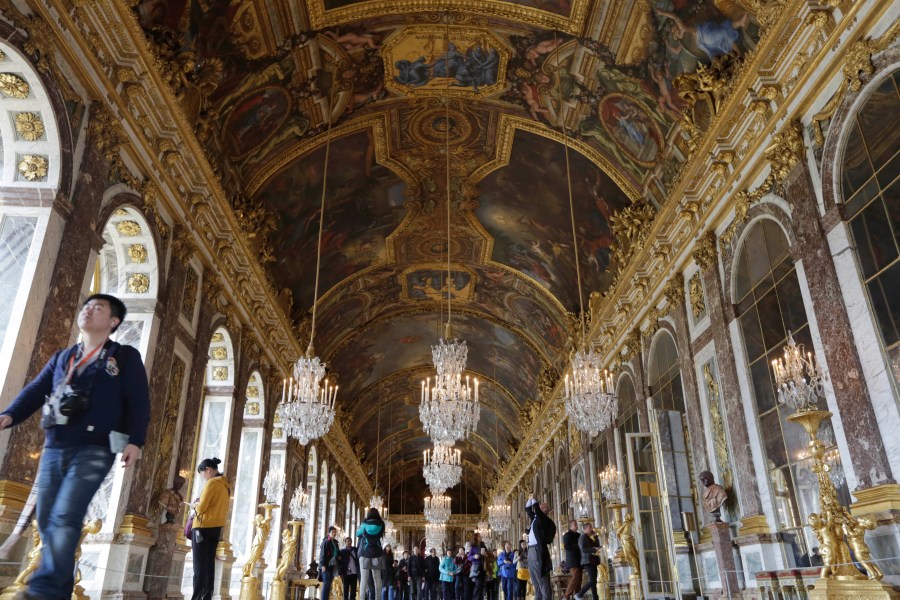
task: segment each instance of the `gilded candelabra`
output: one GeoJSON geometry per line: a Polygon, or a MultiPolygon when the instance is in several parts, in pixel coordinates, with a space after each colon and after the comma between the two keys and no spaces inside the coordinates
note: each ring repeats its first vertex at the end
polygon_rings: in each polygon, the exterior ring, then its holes
{"type": "MultiPolygon", "coordinates": [[[[613,524],[619,543],[618,553],[624,563],[632,568],[629,577],[630,600],[643,600],[643,587],[641,581],[641,573],[640,560],[633,531],[634,518],[627,510],[627,505],[621,502],[622,494],[624,487],[624,479],[614,465],[608,465],[599,475],[602,496],[608,501],[608,507],[612,512],[613,524]],[[621,509],[625,509],[624,516],[619,520],[621,509]]],[[[610,575],[607,573],[607,581],[610,575]]]]}
{"type": "Polygon", "coordinates": [[[287,589],[286,575],[293,562],[297,546],[299,542],[304,522],[303,520],[291,520],[283,531],[282,536],[282,552],[279,558],[273,579],[270,594],[270,600],[285,600],[287,589]]]}
{"type": "Polygon", "coordinates": [[[823,377],[810,353],[804,356],[802,345],[797,345],[790,334],[784,352],[784,358],[772,362],[780,401],[796,410],[786,419],[803,427],[810,440],[808,445],[819,487],[819,512],[810,514],[808,520],[818,539],[823,562],[819,578],[809,596],[811,600],[842,598],[874,599],[900,598],[892,587],[881,583],[883,573],[871,560],[870,551],[864,539],[865,531],[876,527],[871,519],[853,517],[847,507],[841,504],[829,472],[831,468],[825,458],[826,448],[818,436],[821,423],[833,416],[830,411],[817,409],[817,401],[822,392],[823,377]],[[865,574],[857,567],[857,563],[865,569],[865,574]],[[851,555],[851,546],[856,563],[851,555]]]}
{"type": "Polygon", "coordinates": [[[84,592],[84,588],[79,584],[82,579],[82,575],[79,563],[82,553],[82,545],[87,535],[97,534],[101,530],[102,524],[102,519],[94,519],[85,522],[82,529],[75,555],[75,559],[76,567],[74,579],[74,586],[71,600],[89,600],[89,598],[84,592]]]}
{"type": "Polygon", "coordinates": [[[25,565],[11,585],[3,590],[0,600],[12,600],[25,590],[28,582],[32,574],[40,567],[42,543],[36,521],[32,521],[32,547],[27,556],[25,565]]]}
{"type": "Polygon", "coordinates": [[[270,534],[272,518],[272,511],[279,506],[272,502],[266,502],[258,506],[264,510],[264,514],[257,514],[254,519],[255,533],[248,559],[243,568],[240,592],[240,600],[258,600],[259,594],[260,582],[253,572],[258,562],[262,557],[270,534]]]}

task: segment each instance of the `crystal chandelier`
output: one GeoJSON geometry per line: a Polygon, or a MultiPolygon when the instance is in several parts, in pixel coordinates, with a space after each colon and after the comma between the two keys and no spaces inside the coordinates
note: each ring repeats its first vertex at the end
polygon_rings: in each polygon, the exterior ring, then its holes
{"type": "Polygon", "coordinates": [[[448,444],[436,444],[432,451],[425,450],[423,454],[424,464],[423,472],[425,479],[431,490],[432,494],[441,494],[448,489],[456,485],[460,480],[462,471],[460,451],[452,449],[448,444]]]}
{"type": "Polygon", "coordinates": [[[480,520],[474,532],[480,535],[482,541],[486,543],[490,539],[492,535],[492,531],[489,522],[484,520],[480,520]]]}
{"type": "Polygon", "coordinates": [[[430,523],[426,523],[426,551],[433,548],[437,550],[439,554],[446,537],[445,528],[445,524],[430,523]]]}
{"type": "MultiPolygon", "coordinates": [[[[450,347],[441,339],[439,346],[433,346],[433,356],[438,373],[433,383],[430,378],[422,382],[421,390],[420,417],[426,434],[430,436],[435,444],[445,444],[449,445],[467,438],[477,425],[480,415],[479,390],[479,382],[477,378],[472,378],[467,374],[464,380],[460,371],[448,375],[446,366],[439,365],[438,355],[442,352],[441,347],[450,347]]],[[[461,345],[465,356],[465,343],[454,339],[451,343],[461,345]]]]}
{"type": "Polygon", "coordinates": [[[429,524],[444,524],[448,522],[451,514],[451,498],[445,495],[441,494],[425,497],[424,502],[425,506],[424,513],[426,520],[429,524]]]}
{"type": "Polygon", "coordinates": [[[573,505],[575,509],[576,517],[579,519],[587,519],[590,509],[590,498],[585,488],[579,487],[575,492],[573,496],[573,505]]]}
{"type": "Polygon", "coordinates": [[[284,473],[278,471],[273,468],[269,470],[264,479],[263,486],[264,494],[266,498],[266,502],[270,504],[279,504],[284,494],[286,485],[284,473]]]}
{"type": "Polygon", "coordinates": [[[624,487],[624,481],[622,476],[618,471],[615,465],[609,464],[599,475],[602,496],[608,502],[617,503],[621,502],[622,491],[624,487]]]}
{"type": "Polygon", "coordinates": [[[335,410],[334,405],[338,387],[332,384],[326,379],[322,382],[325,372],[325,365],[308,351],[307,355],[298,359],[293,368],[293,375],[288,382],[284,382],[280,412],[284,429],[288,435],[295,438],[303,445],[326,434],[334,420],[335,410]]]}
{"type": "Polygon", "coordinates": [[[325,373],[325,364],[313,353],[313,343],[316,323],[323,227],[325,219],[326,192],[331,139],[332,111],[330,96],[328,108],[328,127],[326,135],[325,159],[322,180],[322,188],[316,256],[315,280],[311,319],[310,339],[305,355],[297,360],[293,368],[293,374],[288,385],[283,385],[282,399],[279,411],[286,434],[295,438],[303,445],[326,434],[333,422],[335,413],[334,404],[338,387],[330,384],[326,378],[322,384],[325,373]]]}
{"type": "Polygon", "coordinates": [[[456,441],[463,441],[476,427],[481,413],[478,398],[478,381],[476,377],[472,386],[468,375],[463,382],[467,359],[466,341],[455,339],[452,329],[451,254],[451,203],[450,138],[450,90],[448,81],[445,115],[446,128],[445,145],[446,171],[447,283],[447,320],[445,333],[437,345],[432,347],[432,356],[436,374],[433,386],[430,379],[422,383],[420,415],[426,434],[430,436],[435,444],[444,443],[451,445],[456,441]]]}
{"type": "Polygon", "coordinates": [[[308,517],[309,509],[309,496],[302,484],[297,486],[289,504],[289,511],[294,521],[303,521],[308,517]]]}
{"type": "Polygon", "coordinates": [[[394,525],[393,521],[388,518],[384,518],[385,529],[384,530],[383,545],[389,545],[393,548],[395,547],[398,541],[397,538],[397,531],[394,525]]]}
{"type": "Polygon", "coordinates": [[[614,392],[614,383],[612,375],[608,371],[600,369],[600,355],[593,350],[576,352],[572,362],[571,373],[565,376],[565,404],[566,410],[576,429],[593,437],[611,425],[617,413],[617,397],[614,392]]]}
{"type": "Polygon", "coordinates": [[[790,331],[788,333],[788,342],[784,349],[784,357],[772,361],[779,401],[796,411],[802,411],[815,409],[817,402],[817,398],[823,395],[823,377],[812,354],[807,352],[805,358],[803,354],[803,345],[795,342],[790,331]]]}
{"type": "Polygon", "coordinates": [[[384,504],[383,498],[380,494],[376,492],[370,500],[369,505],[370,508],[374,508],[381,512],[383,508],[384,504]]]}
{"type": "Polygon", "coordinates": [[[505,503],[503,498],[498,495],[494,497],[493,504],[488,507],[488,515],[489,527],[495,531],[508,531],[512,524],[512,517],[510,505],[505,503]]]}

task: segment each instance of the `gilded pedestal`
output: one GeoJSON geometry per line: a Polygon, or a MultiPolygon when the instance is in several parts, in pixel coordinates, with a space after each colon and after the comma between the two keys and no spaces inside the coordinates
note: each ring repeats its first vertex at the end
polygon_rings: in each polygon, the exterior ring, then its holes
{"type": "Polygon", "coordinates": [[[39,567],[41,559],[41,541],[36,522],[34,520],[31,527],[32,533],[32,546],[26,558],[25,566],[16,578],[12,585],[4,589],[0,596],[0,600],[12,600],[27,587],[27,583],[33,573],[39,567]]]}
{"type": "Polygon", "coordinates": [[[620,544],[619,551],[622,561],[631,567],[631,572],[629,576],[629,588],[631,600],[643,600],[643,589],[641,581],[641,571],[640,560],[633,532],[633,516],[626,511],[620,523],[618,518],[619,510],[627,507],[619,503],[613,503],[608,506],[613,511],[615,531],[620,544]]]}
{"type": "Polygon", "coordinates": [[[76,567],[74,579],[75,583],[72,595],[72,600],[89,600],[89,597],[85,594],[84,589],[80,584],[82,576],[79,564],[82,553],[82,545],[88,534],[98,534],[102,526],[102,521],[98,519],[84,523],[78,545],[75,554],[75,559],[76,567]]]}

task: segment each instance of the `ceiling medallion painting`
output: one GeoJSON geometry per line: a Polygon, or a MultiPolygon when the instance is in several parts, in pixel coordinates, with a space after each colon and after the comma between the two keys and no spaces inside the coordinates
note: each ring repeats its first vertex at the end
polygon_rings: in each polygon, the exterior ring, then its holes
{"type": "Polygon", "coordinates": [[[448,294],[454,302],[468,303],[475,291],[476,277],[472,271],[463,267],[450,268],[449,284],[446,265],[438,264],[424,266],[419,266],[408,269],[401,275],[401,284],[403,291],[403,298],[416,302],[430,301],[435,302],[447,302],[448,294]]]}
{"type": "Polygon", "coordinates": [[[388,89],[405,95],[416,96],[431,95],[445,97],[449,95],[491,95],[504,90],[506,67],[509,57],[509,51],[502,41],[486,28],[447,26],[416,26],[401,29],[383,42],[382,51],[386,73],[390,74],[386,82],[388,89]]]}

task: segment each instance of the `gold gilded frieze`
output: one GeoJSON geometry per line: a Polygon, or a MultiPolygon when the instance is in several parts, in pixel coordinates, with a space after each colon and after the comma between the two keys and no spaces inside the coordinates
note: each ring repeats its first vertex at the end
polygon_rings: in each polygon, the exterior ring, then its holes
{"type": "Polygon", "coordinates": [[[451,2],[444,0],[373,0],[355,3],[329,10],[325,8],[324,0],[308,0],[308,15],[312,28],[318,29],[376,17],[413,13],[454,11],[482,17],[504,19],[519,22],[536,27],[561,31],[577,35],[583,31],[589,7],[589,0],[572,0],[569,16],[562,15],[535,8],[498,0],[455,0],[451,2]]]}

